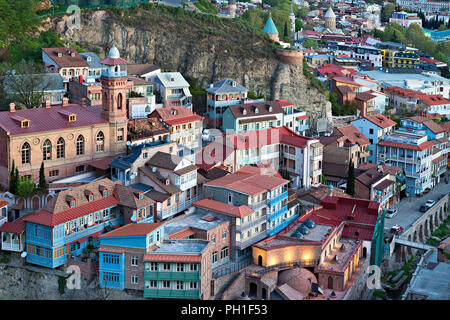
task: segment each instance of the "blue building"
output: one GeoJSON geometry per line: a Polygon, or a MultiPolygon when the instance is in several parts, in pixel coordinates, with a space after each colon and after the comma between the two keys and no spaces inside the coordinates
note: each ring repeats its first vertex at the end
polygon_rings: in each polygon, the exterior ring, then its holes
{"type": "Polygon", "coordinates": [[[99,252],[99,282],[101,288],[130,289],[144,291],[144,255],[150,250],[154,250],[157,246],[164,236],[164,232],[163,223],[140,223],[138,224],[129,224],[99,236],[100,245],[99,252]]]}
{"type": "Polygon", "coordinates": [[[138,190],[119,185],[106,178],[91,183],[60,192],[47,203],[46,207],[35,213],[31,213],[24,218],[26,237],[26,262],[51,268],[55,268],[66,263],[70,256],[78,256],[99,245],[98,236],[120,226],[125,223],[146,221],[153,219],[153,201],[138,190]]]}
{"type": "Polygon", "coordinates": [[[377,162],[377,152],[376,150],[379,139],[383,138],[387,134],[392,133],[396,124],[396,122],[385,116],[381,114],[367,116],[367,115],[355,120],[349,122],[354,125],[358,130],[362,132],[364,136],[368,138],[370,143],[369,147],[370,153],[366,160],[372,164],[377,162]]]}
{"type": "Polygon", "coordinates": [[[410,132],[420,134],[425,134],[429,141],[437,139],[443,138],[445,134],[445,130],[438,124],[432,119],[426,117],[418,116],[414,116],[402,119],[401,119],[399,131],[410,132]]]}
{"type": "Polygon", "coordinates": [[[427,189],[431,189],[433,185],[432,176],[432,162],[434,143],[427,140],[426,134],[420,134],[403,131],[394,131],[394,133],[387,135],[377,143],[377,163],[398,167],[404,170],[406,178],[406,192],[409,196],[420,195],[427,189]]]}
{"type": "Polygon", "coordinates": [[[247,97],[248,90],[244,87],[235,81],[229,78],[210,84],[210,87],[206,89],[207,95],[207,114],[209,118],[215,119],[216,123],[216,126],[220,126],[222,122],[216,119],[222,119],[222,114],[224,113],[228,106],[241,104],[247,97]]]}

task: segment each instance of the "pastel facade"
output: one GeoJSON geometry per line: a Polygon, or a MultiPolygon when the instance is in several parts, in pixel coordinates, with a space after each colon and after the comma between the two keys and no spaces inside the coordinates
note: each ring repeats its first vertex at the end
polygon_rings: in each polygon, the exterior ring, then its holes
{"type": "Polygon", "coordinates": [[[112,288],[122,290],[127,289],[129,290],[144,291],[144,256],[148,251],[153,250],[162,239],[164,235],[163,223],[143,223],[141,224],[129,224],[104,234],[99,237],[100,245],[99,250],[99,284],[100,288],[112,288]]]}
{"type": "Polygon", "coordinates": [[[184,106],[192,111],[192,96],[189,90],[189,84],[183,77],[180,72],[163,72],[161,73],[157,73],[155,79],[156,89],[160,96],[162,102],[165,107],[180,106],[184,106]]]}
{"type": "Polygon", "coordinates": [[[145,270],[144,275],[145,284],[144,293],[144,298],[152,298],[163,299],[167,298],[176,299],[197,299],[208,300],[211,292],[211,281],[212,277],[211,262],[211,244],[208,240],[190,239],[178,239],[176,240],[165,240],[156,250],[148,252],[144,257],[145,270]]]}
{"type": "Polygon", "coordinates": [[[62,77],[64,82],[67,82],[74,78],[78,79],[79,75],[85,78],[88,76],[89,65],[80,55],[74,48],[68,48],[42,48],[42,59],[48,72],[55,73],[59,73],[62,77]]]}
{"type": "Polygon", "coordinates": [[[395,131],[391,134],[386,136],[378,142],[377,149],[377,162],[380,163],[398,167],[404,170],[406,177],[406,192],[410,195],[416,195],[420,194],[428,188],[432,188],[432,149],[434,144],[427,140],[427,136],[423,134],[419,134],[407,132],[395,131]]]}

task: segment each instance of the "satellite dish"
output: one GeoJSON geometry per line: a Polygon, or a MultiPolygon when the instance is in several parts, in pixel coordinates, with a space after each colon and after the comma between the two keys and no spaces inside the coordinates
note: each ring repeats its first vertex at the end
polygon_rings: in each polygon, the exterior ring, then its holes
{"type": "Polygon", "coordinates": [[[25,251],[21,253],[21,257],[24,258],[27,256],[27,252],[25,251]]]}
{"type": "Polygon", "coordinates": [[[131,216],[130,220],[134,222],[135,220],[136,222],[136,216],[134,215],[132,216],[131,216]]]}

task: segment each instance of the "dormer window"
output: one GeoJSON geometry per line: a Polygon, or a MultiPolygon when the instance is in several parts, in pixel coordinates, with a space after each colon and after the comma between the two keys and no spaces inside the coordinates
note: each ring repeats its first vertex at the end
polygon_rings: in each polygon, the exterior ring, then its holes
{"type": "Polygon", "coordinates": [[[144,195],[145,194],[141,193],[139,195],[139,199],[142,200],[144,195]]]}
{"type": "Polygon", "coordinates": [[[107,196],[107,192],[106,188],[103,192],[103,196],[106,197],[107,196]]]}
{"type": "Polygon", "coordinates": [[[29,126],[29,120],[23,120],[21,123],[21,127],[24,128],[28,128],[29,126]]]}
{"type": "Polygon", "coordinates": [[[73,122],[76,121],[76,116],[77,115],[73,114],[69,116],[69,122],[73,122]]]}
{"type": "Polygon", "coordinates": [[[258,114],[259,112],[259,110],[256,106],[255,110],[255,114],[258,114]]]}
{"type": "Polygon", "coordinates": [[[75,207],[76,203],[76,201],[75,200],[71,200],[70,202],[70,206],[71,208],[75,207]]]}
{"type": "Polygon", "coordinates": [[[89,197],[89,201],[93,201],[94,199],[94,198],[93,194],[90,194],[89,197]]]}

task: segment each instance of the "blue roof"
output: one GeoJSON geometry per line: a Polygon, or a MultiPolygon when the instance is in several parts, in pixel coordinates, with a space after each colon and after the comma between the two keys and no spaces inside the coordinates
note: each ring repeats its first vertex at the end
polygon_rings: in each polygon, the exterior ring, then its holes
{"type": "Polygon", "coordinates": [[[278,31],[271,17],[268,19],[265,26],[262,31],[266,33],[273,34],[278,34],[278,31]]]}
{"type": "Polygon", "coordinates": [[[132,147],[131,149],[131,153],[127,155],[120,158],[116,159],[109,164],[110,167],[114,167],[125,170],[131,168],[131,166],[139,157],[143,149],[153,148],[153,147],[161,145],[166,143],[169,141],[163,140],[159,140],[150,143],[146,143],[137,145],[132,147]]]}

